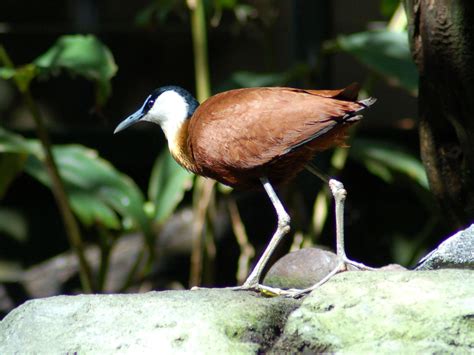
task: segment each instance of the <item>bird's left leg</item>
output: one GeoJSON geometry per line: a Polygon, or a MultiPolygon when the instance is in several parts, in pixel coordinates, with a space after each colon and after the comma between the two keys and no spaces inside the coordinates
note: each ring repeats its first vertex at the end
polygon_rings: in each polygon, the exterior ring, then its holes
{"type": "Polygon", "coordinates": [[[277,213],[278,221],[277,229],[255,267],[242,286],[238,287],[238,289],[251,289],[267,291],[271,293],[278,293],[279,289],[274,289],[260,284],[260,280],[264,269],[274,251],[279,244],[281,240],[290,230],[290,217],[286,211],[269,181],[267,177],[261,177],[261,181],[277,213]]]}
{"type": "Polygon", "coordinates": [[[337,266],[327,275],[321,280],[312,286],[302,290],[292,290],[286,293],[287,296],[297,297],[310,292],[322,285],[339,272],[346,271],[349,264],[360,270],[376,270],[373,268],[368,267],[361,263],[356,262],[348,258],[345,251],[344,240],[344,203],[346,198],[347,192],[341,182],[334,179],[329,179],[329,186],[335,202],[336,235],[336,252],[338,260],[337,266]]]}

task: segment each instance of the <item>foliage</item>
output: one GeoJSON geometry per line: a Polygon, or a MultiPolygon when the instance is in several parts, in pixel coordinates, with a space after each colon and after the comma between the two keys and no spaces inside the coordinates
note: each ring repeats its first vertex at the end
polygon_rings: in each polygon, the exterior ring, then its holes
{"type": "Polygon", "coordinates": [[[383,180],[388,183],[393,183],[396,179],[393,173],[397,173],[405,175],[417,183],[423,188],[428,189],[428,182],[425,170],[420,160],[416,158],[410,153],[406,152],[404,148],[393,143],[387,143],[375,140],[363,139],[356,139],[351,146],[350,154],[354,158],[364,164],[369,171],[383,180]]]}
{"type": "Polygon", "coordinates": [[[156,161],[152,170],[149,184],[148,195],[149,200],[153,202],[154,209],[153,217],[157,223],[162,223],[172,214],[183,197],[185,191],[191,188],[192,184],[193,175],[178,165],[169,152],[168,149],[164,149],[156,161]]]}
{"type": "Polygon", "coordinates": [[[52,47],[46,52],[32,62],[38,69],[38,73],[42,76],[57,75],[61,70],[65,70],[74,75],[80,75],[87,79],[96,83],[97,102],[101,105],[105,104],[111,93],[111,86],[110,81],[117,71],[117,66],[109,49],[94,36],[90,35],[83,36],[79,35],[68,35],[60,37],[52,47]]]}
{"type": "Polygon", "coordinates": [[[352,55],[375,72],[383,77],[388,83],[402,87],[415,95],[418,87],[418,77],[417,70],[411,58],[408,43],[406,31],[398,32],[385,30],[381,31],[372,31],[357,33],[339,37],[327,46],[327,50],[340,50],[352,55]]]}
{"type": "Polygon", "coordinates": [[[97,88],[96,93],[97,101],[99,105],[103,105],[109,97],[111,93],[111,86],[110,81],[117,71],[117,67],[113,57],[109,49],[95,37],[91,35],[66,35],[60,37],[51,48],[37,58],[31,63],[15,68],[5,66],[0,68],[0,77],[7,80],[14,79],[18,84],[20,91],[24,92],[29,86],[32,80],[38,77],[45,78],[49,76],[55,76],[64,70],[73,75],[78,75],[94,82],[97,88]]]}

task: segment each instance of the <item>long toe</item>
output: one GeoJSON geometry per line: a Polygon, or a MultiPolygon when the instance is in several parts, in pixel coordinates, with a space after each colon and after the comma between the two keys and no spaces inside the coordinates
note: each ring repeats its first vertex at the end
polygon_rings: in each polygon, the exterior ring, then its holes
{"type": "Polygon", "coordinates": [[[337,274],[341,272],[350,271],[358,271],[356,270],[365,271],[374,271],[378,269],[369,267],[361,263],[356,262],[345,257],[344,257],[332,271],[321,280],[312,286],[308,288],[300,290],[294,289],[290,290],[286,290],[284,294],[286,297],[299,298],[304,296],[308,294],[312,291],[318,288],[324,284],[337,274]]]}
{"type": "Polygon", "coordinates": [[[240,286],[239,286],[228,288],[237,291],[252,291],[261,293],[266,296],[270,297],[279,296],[286,296],[292,292],[291,290],[287,290],[279,288],[271,287],[257,283],[252,285],[244,284],[240,286]]]}
{"type": "Polygon", "coordinates": [[[299,290],[287,290],[290,291],[286,293],[285,296],[295,298],[299,298],[304,296],[308,294],[314,290],[318,288],[324,284],[337,274],[339,273],[347,270],[347,267],[344,261],[340,261],[336,267],[321,280],[316,283],[312,286],[308,288],[299,290]]]}
{"type": "Polygon", "coordinates": [[[361,271],[375,271],[378,269],[370,267],[358,262],[352,260],[345,257],[343,258],[343,262],[346,266],[347,267],[345,268],[350,270],[350,266],[351,266],[361,271]]]}

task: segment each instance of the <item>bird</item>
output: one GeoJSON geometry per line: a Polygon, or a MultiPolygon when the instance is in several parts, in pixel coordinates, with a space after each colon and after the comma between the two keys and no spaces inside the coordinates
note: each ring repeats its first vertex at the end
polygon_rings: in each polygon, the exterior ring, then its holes
{"type": "Polygon", "coordinates": [[[319,90],[284,87],[259,87],[235,89],[222,92],[210,97],[200,104],[186,89],[173,85],[160,87],[151,92],[137,111],[129,116],[116,127],[114,134],[142,121],[152,122],[160,125],[167,140],[170,153],[181,166],[195,174],[209,178],[237,189],[254,189],[263,187],[272,203],[277,215],[277,228],[266,248],[245,282],[235,289],[254,290],[280,295],[301,296],[320,286],[335,274],[346,269],[347,265],[353,265],[360,269],[372,269],[349,259],[345,254],[343,223],[344,202],[347,192],[341,182],[320,172],[311,161],[316,154],[333,147],[345,145],[349,128],[362,118],[360,112],[375,103],[376,98],[358,99],[359,85],[354,83],[344,88],[336,90],[319,90]],[[314,173],[328,183],[335,201],[336,237],[336,249],[339,262],[337,267],[320,282],[304,290],[280,290],[261,284],[262,274],[272,254],[282,239],[290,231],[290,217],[273,186],[289,181],[305,168],[314,173]]]}

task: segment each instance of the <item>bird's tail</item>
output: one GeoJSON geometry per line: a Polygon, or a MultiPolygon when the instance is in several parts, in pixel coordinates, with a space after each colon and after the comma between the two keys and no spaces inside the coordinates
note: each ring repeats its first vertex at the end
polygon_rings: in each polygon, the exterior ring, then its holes
{"type": "Polygon", "coordinates": [[[368,97],[370,98],[367,98],[356,102],[363,106],[362,110],[363,109],[367,108],[374,104],[377,100],[377,99],[373,97],[368,97]]]}

